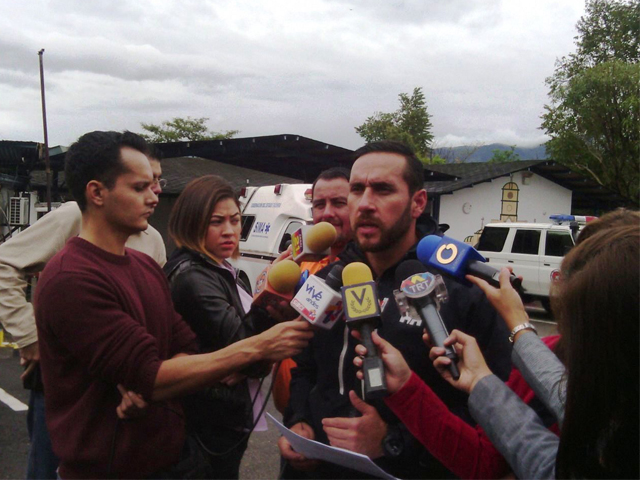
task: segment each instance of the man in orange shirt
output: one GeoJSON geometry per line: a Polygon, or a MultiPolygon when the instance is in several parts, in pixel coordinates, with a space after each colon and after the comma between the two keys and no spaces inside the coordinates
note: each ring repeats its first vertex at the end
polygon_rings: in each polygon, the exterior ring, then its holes
{"type": "MultiPolygon", "coordinates": [[[[337,230],[337,238],[331,249],[330,255],[317,262],[302,262],[300,266],[301,272],[308,271],[308,275],[314,274],[337,259],[337,257],[351,239],[352,235],[347,205],[347,199],[349,192],[349,171],[344,168],[336,167],[321,172],[313,184],[312,189],[312,216],[314,225],[323,221],[331,223],[337,230]]],[[[273,389],[273,398],[276,407],[282,414],[289,403],[289,384],[291,377],[291,369],[297,366],[292,359],[285,359],[280,363],[273,389]]]]}

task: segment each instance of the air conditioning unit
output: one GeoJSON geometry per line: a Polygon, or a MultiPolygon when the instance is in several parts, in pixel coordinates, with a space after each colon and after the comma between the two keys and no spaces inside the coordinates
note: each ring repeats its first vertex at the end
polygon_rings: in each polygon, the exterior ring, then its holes
{"type": "Polygon", "coordinates": [[[29,224],[29,204],[30,200],[29,197],[11,197],[9,205],[9,217],[8,222],[10,226],[23,226],[29,224]]]}

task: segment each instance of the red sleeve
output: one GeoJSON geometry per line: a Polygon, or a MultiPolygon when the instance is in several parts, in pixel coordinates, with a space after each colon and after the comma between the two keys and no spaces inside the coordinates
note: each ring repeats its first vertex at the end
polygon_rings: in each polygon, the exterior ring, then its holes
{"type": "Polygon", "coordinates": [[[436,459],[452,472],[461,478],[500,478],[511,471],[508,464],[479,427],[474,428],[449,411],[446,406],[436,395],[413,371],[410,380],[399,391],[385,399],[386,403],[408,429],[412,435],[422,443],[436,459]]]}

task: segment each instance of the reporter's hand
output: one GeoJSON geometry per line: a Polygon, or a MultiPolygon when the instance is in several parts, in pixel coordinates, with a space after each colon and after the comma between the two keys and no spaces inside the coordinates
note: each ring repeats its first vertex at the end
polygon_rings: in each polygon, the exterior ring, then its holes
{"type": "Polygon", "coordinates": [[[510,332],[517,326],[530,320],[524,308],[522,300],[509,281],[511,271],[507,268],[503,267],[500,272],[499,280],[500,282],[500,288],[498,289],[488,284],[485,280],[469,275],[465,276],[467,280],[476,285],[484,292],[487,298],[504,320],[510,332]]]}
{"type": "Polygon", "coordinates": [[[20,377],[22,381],[31,374],[31,373],[36,367],[40,359],[39,352],[38,341],[24,347],[19,350],[20,358],[20,366],[26,367],[20,377]]]}
{"type": "Polygon", "coordinates": [[[292,260],[292,246],[289,246],[288,248],[281,253],[273,260],[272,264],[275,264],[280,262],[284,260],[292,260]]]}
{"type": "MultiPolygon", "coordinates": [[[[282,435],[278,441],[278,445],[282,457],[289,462],[294,469],[301,471],[309,471],[315,469],[320,462],[318,460],[308,459],[304,456],[296,452],[293,449],[289,441],[282,435]]],[[[299,422],[291,427],[291,431],[303,437],[311,440],[315,440],[315,434],[311,426],[303,422],[299,422]]]]}
{"type": "MultiPolygon", "coordinates": [[[[372,334],[372,342],[379,348],[381,357],[385,366],[385,376],[389,393],[395,393],[403,387],[411,377],[411,370],[400,352],[388,342],[379,336],[376,330],[372,334]]],[[[364,375],[361,369],[363,362],[362,356],[366,355],[367,351],[366,347],[361,344],[356,346],[355,351],[360,357],[355,357],[353,361],[354,365],[359,369],[356,373],[357,377],[362,380],[364,375]]],[[[352,330],[352,335],[359,340],[361,340],[361,334],[356,330],[352,330]]]]}
{"type": "Polygon", "coordinates": [[[116,409],[117,416],[121,419],[131,419],[140,417],[144,415],[148,406],[148,403],[144,401],[143,397],[135,392],[126,390],[123,385],[118,384],[117,387],[122,396],[122,400],[120,404],[116,409]]]}
{"type": "Polygon", "coordinates": [[[289,358],[300,353],[307,346],[309,341],[313,336],[312,326],[308,322],[299,320],[293,320],[277,324],[259,335],[252,337],[259,341],[259,348],[262,353],[264,360],[273,361],[277,361],[289,358]]]}
{"type": "MultiPolygon", "coordinates": [[[[469,394],[473,389],[479,380],[492,373],[488,367],[474,337],[467,335],[460,331],[454,329],[444,342],[445,346],[455,345],[456,350],[459,356],[458,367],[460,373],[460,377],[457,381],[453,379],[448,368],[452,360],[445,356],[445,348],[441,347],[434,347],[430,349],[429,357],[433,362],[436,369],[445,380],[456,388],[469,394]]],[[[427,342],[429,340],[427,334],[425,334],[427,342]]]]}
{"type": "Polygon", "coordinates": [[[322,419],[323,428],[331,445],[365,455],[372,459],[381,458],[384,454],[382,443],[388,431],[388,426],[380,416],[376,409],[362,400],[351,389],[349,396],[352,405],[360,412],[362,416],[345,418],[339,417],[322,419]]]}

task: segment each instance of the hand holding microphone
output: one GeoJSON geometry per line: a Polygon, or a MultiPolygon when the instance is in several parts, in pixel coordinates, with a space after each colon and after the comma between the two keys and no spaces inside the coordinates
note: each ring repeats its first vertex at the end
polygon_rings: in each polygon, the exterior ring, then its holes
{"type": "MultiPolygon", "coordinates": [[[[375,330],[372,334],[372,341],[379,351],[385,367],[385,378],[390,395],[401,389],[411,377],[411,371],[406,361],[399,350],[381,337],[375,330]]],[[[353,362],[356,367],[361,369],[365,360],[359,356],[365,357],[368,353],[367,348],[363,345],[357,345],[355,351],[359,355],[354,358],[353,362]]],[[[351,332],[356,339],[361,340],[361,335],[356,329],[351,332]]],[[[364,380],[364,374],[362,370],[358,370],[357,375],[359,379],[364,380]]]]}
{"type": "Polygon", "coordinates": [[[444,342],[444,347],[439,346],[435,346],[430,350],[429,357],[433,362],[436,369],[445,380],[456,388],[469,394],[480,380],[485,377],[492,374],[486,363],[475,338],[465,334],[458,330],[453,330],[450,335],[444,342]],[[454,362],[445,355],[445,347],[455,347],[460,356],[458,365],[460,374],[458,378],[454,378],[450,371],[450,366],[454,362]]]}
{"type": "Polygon", "coordinates": [[[407,260],[400,264],[396,271],[396,283],[400,285],[400,293],[411,308],[410,312],[415,312],[423,322],[431,340],[434,345],[445,348],[444,355],[451,360],[448,366],[451,376],[457,380],[460,375],[456,363],[459,359],[453,346],[446,346],[445,341],[449,334],[439,312],[441,302],[446,301],[447,297],[446,289],[440,275],[435,276],[428,272],[424,272],[424,267],[422,263],[416,260],[407,260]]]}
{"type": "Polygon", "coordinates": [[[345,320],[360,332],[361,339],[367,351],[362,368],[364,374],[365,388],[365,401],[380,398],[388,395],[384,371],[384,366],[376,347],[372,341],[371,335],[376,325],[380,320],[380,311],[376,287],[370,268],[362,262],[354,262],[347,265],[342,272],[343,284],[342,295],[345,320]]]}
{"type": "Polygon", "coordinates": [[[291,246],[292,250],[292,259],[297,263],[312,261],[319,261],[330,254],[330,249],[337,237],[337,232],[334,226],[327,222],[320,222],[314,225],[304,225],[293,233],[291,246]]]}
{"type": "MultiPolygon", "coordinates": [[[[499,270],[486,264],[486,260],[479,252],[469,245],[446,236],[429,235],[420,240],[417,247],[417,258],[424,264],[432,267],[464,284],[469,284],[464,275],[471,275],[481,278],[495,287],[499,287],[499,270]]],[[[518,291],[522,292],[521,279],[511,274],[509,280],[512,286],[518,291]]]]}
{"type": "Polygon", "coordinates": [[[262,272],[256,283],[256,290],[252,306],[265,308],[270,307],[278,308],[280,302],[284,301],[288,303],[292,300],[295,287],[300,277],[300,268],[296,263],[290,260],[283,260],[274,264],[262,272]]]}

